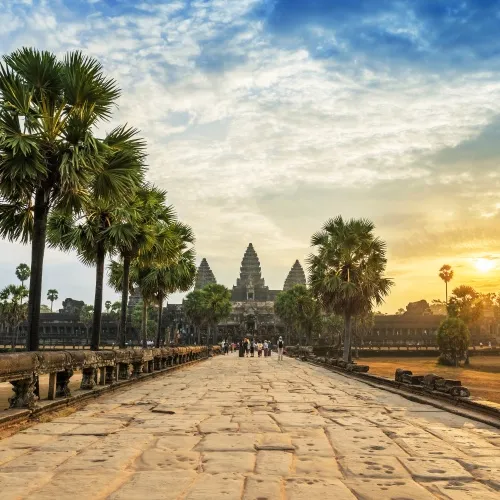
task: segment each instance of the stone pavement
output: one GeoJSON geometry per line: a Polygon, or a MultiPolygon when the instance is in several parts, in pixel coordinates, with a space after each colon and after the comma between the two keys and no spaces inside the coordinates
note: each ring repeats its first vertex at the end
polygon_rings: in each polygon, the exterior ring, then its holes
{"type": "Polygon", "coordinates": [[[426,405],[422,405],[299,361],[288,359],[279,364],[276,358],[239,358],[234,354],[227,357],[222,356],[104,397],[69,416],[40,424],[0,441],[0,499],[5,500],[27,498],[31,500],[53,499],[190,499],[256,499],[426,499],[500,499],[500,431],[426,405]]]}

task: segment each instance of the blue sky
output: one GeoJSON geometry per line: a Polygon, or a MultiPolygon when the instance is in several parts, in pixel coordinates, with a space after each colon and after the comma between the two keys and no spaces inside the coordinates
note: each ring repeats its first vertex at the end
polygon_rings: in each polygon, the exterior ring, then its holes
{"type": "MultiPolygon", "coordinates": [[[[96,0],[47,1],[35,0],[0,1],[1,53],[5,53],[27,44],[59,53],[79,49],[101,60],[107,73],[116,78],[124,92],[112,122],[103,125],[102,132],[124,121],[141,129],[149,147],[150,179],[166,189],[180,216],[196,230],[198,258],[206,257],[219,281],[230,287],[235,282],[244,250],[251,240],[260,257],[264,275],[271,288],[280,288],[296,257],[303,262],[309,251],[309,238],[327,218],[339,215],[373,218],[379,235],[389,243],[389,273],[397,283],[385,309],[392,312],[411,300],[439,298],[444,294],[436,272],[445,261],[456,267],[456,284],[469,283],[483,290],[498,290],[499,269],[483,275],[474,270],[475,258],[487,257],[496,261],[499,255],[500,57],[500,1],[388,0],[206,0],[142,1],[96,0]]],[[[68,296],[92,302],[93,273],[71,256],[48,251],[44,288],[58,288],[61,299],[68,296]]],[[[0,241],[0,287],[12,280],[14,266],[21,260],[29,263],[29,249],[0,241]]]]}

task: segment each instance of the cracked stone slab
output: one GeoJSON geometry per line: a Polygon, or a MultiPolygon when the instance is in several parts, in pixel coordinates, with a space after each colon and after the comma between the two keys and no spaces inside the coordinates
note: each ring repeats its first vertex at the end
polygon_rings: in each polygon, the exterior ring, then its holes
{"type": "Polygon", "coordinates": [[[267,475],[284,476],[290,475],[293,461],[293,454],[286,451],[264,451],[266,450],[257,452],[256,466],[255,470],[257,474],[267,475]]]}
{"type": "Polygon", "coordinates": [[[66,434],[81,426],[80,422],[74,423],[57,423],[51,422],[49,423],[44,423],[36,425],[22,432],[25,434],[34,434],[57,435],[66,434]]]}
{"type": "Polygon", "coordinates": [[[341,480],[332,479],[312,478],[301,478],[295,477],[286,479],[285,486],[286,496],[287,500],[311,500],[311,498],[331,498],[337,500],[355,500],[355,496],[351,492],[341,480]]]}
{"type": "Polygon", "coordinates": [[[411,456],[420,457],[427,458],[425,457],[438,458],[453,458],[451,459],[459,458],[464,456],[463,452],[452,446],[437,438],[398,438],[394,440],[411,456]]]}
{"type": "Polygon", "coordinates": [[[200,468],[201,462],[200,454],[196,452],[174,451],[167,452],[164,450],[154,449],[150,449],[145,451],[137,460],[134,465],[137,470],[162,470],[171,472],[183,470],[192,470],[196,471],[200,468]]]}
{"type": "Polygon", "coordinates": [[[356,494],[358,498],[364,500],[398,499],[431,500],[436,500],[435,496],[422,486],[410,479],[354,479],[349,479],[344,481],[346,485],[356,494]]]}
{"type": "Polygon", "coordinates": [[[76,471],[69,474],[65,473],[56,475],[40,489],[29,495],[30,500],[51,500],[58,499],[87,500],[90,498],[105,498],[116,490],[131,477],[132,472],[123,472],[117,475],[109,474],[109,472],[98,472],[76,471]]]}
{"type": "Polygon", "coordinates": [[[375,428],[355,429],[343,428],[331,427],[327,427],[327,434],[337,455],[342,456],[355,454],[360,455],[380,455],[402,457],[406,457],[407,453],[399,446],[379,429],[375,428]]]}
{"type": "Polygon", "coordinates": [[[237,432],[239,428],[238,424],[231,422],[231,416],[213,416],[203,421],[199,425],[200,432],[205,433],[232,432],[237,432]]]}
{"type": "Polygon", "coordinates": [[[190,488],[185,497],[185,500],[206,500],[211,499],[240,500],[244,485],[244,477],[239,474],[230,474],[229,473],[212,475],[208,474],[199,474],[195,483],[190,488]]]}
{"type": "Polygon", "coordinates": [[[458,481],[444,481],[434,482],[427,485],[432,492],[443,497],[453,500],[498,500],[499,496],[499,492],[477,482],[470,482],[458,481]]]}
{"type": "Polygon", "coordinates": [[[362,478],[395,479],[409,479],[410,475],[397,458],[389,456],[346,456],[339,459],[339,464],[348,478],[362,478]]]}
{"type": "Polygon", "coordinates": [[[82,436],[60,436],[56,439],[48,441],[40,446],[33,448],[33,451],[46,452],[44,451],[52,452],[72,451],[78,452],[99,441],[99,436],[82,436]]]}
{"type": "Polygon", "coordinates": [[[250,473],[254,471],[256,459],[256,454],[247,452],[233,452],[229,453],[221,452],[203,452],[201,463],[203,471],[210,474],[229,473],[250,473]]]}
{"type": "Polygon", "coordinates": [[[0,440],[1,447],[4,449],[30,449],[39,446],[52,440],[56,440],[56,437],[52,435],[41,435],[33,434],[19,433],[4,439],[0,440]]]}
{"type": "Polygon", "coordinates": [[[255,475],[251,476],[248,476],[245,482],[245,488],[242,500],[249,500],[278,499],[283,498],[282,491],[283,482],[280,477],[265,475],[255,475]]]}
{"type": "Polygon", "coordinates": [[[335,478],[341,479],[343,477],[336,460],[332,457],[325,457],[300,455],[300,456],[295,457],[294,464],[295,468],[294,475],[304,477],[312,477],[335,478]]]}
{"type": "Polygon", "coordinates": [[[198,443],[200,443],[202,436],[200,435],[188,434],[183,435],[174,435],[158,437],[155,448],[163,450],[186,450],[190,451],[194,449],[198,443]]]}
{"type": "Polygon", "coordinates": [[[299,456],[303,455],[310,456],[332,457],[335,456],[333,449],[328,439],[323,430],[314,430],[309,432],[299,433],[292,433],[291,436],[292,443],[296,449],[296,454],[299,456]]]}
{"type": "Polygon", "coordinates": [[[51,471],[71,458],[76,455],[76,451],[33,451],[22,455],[8,462],[1,467],[1,472],[17,472],[21,473],[28,472],[35,472],[47,470],[51,471]]]}
{"type": "Polygon", "coordinates": [[[292,440],[289,434],[281,433],[264,433],[259,442],[255,446],[256,450],[295,451],[296,447],[292,444],[292,440]]]}
{"type": "Polygon", "coordinates": [[[107,448],[92,447],[69,459],[58,468],[58,471],[72,471],[77,470],[98,471],[104,469],[119,470],[123,470],[130,466],[143,451],[136,448],[128,448],[118,446],[114,448],[106,447],[107,448]]]}
{"type": "Polygon", "coordinates": [[[196,447],[196,451],[232,451],[251,452],[255,451],[257,445],[261,440],[259,435],[253,434],[235,434],[230,433],[226,434],[207,434],[196,447]]]}
{"type": "Polygon", "coordinates": [[[48,471],[38,472],[24,472],[21,474],[18,472],[6,472],[0,471],[0,488],[2,500],[16,500],[30,497],[31,493],[37,489],[40,488],[51,480],[53,476],[53,473],[48,471]]]}
{"type": "Polygon", "coordinates": [[[146,471],[144,472],[136,472],[130,476],[129,480],[108,497],[109,500],[144,500],[145,497],[149,500],[176,500],[181,494],[185,493],[198,475],[193,471],[184,471],[173,474],[167,474],[163,471],[146,471]]]}
{"type": "Polygon", "coordinates": [[[450,459],[426,458],[418,458],[413,457],[409,458],[400,458],[401,462],[415,479],[427,481],[428,480],[460,480],[465,481],[474,479],[473,478],[470,473],[465,470],[457,461],[450,459]]]}

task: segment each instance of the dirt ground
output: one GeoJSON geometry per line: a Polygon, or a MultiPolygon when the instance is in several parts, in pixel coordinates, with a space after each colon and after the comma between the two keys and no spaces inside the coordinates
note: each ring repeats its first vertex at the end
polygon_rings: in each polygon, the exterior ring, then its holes
{"type": "Polygon", "coordinates": [[[458,379],[470,390],[472,399],[484,399],[500,403],[500,356],[478,356],[470,358],[470,366],[457,368],[438,365],[435,358],[407,358],[403,357],[371,358],[362,358],[358,361],[370,365],[370,373],[393,379],[396,368],[410,369],[415,375],[433,373],[451,379],[458,379]]]}

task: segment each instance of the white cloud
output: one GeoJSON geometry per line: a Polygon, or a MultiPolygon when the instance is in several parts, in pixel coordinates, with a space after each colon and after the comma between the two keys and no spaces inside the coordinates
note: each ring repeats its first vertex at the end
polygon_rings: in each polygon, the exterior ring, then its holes
{"type": "MultiPolygon", "coordinates": [[[[444,75],[404,72],[382,66],[377,70],[360,68],[357,62],[324,61],[312,58],[302,47],[278,46],[259,21],[244,19],[257,0],[193,2],[187,11],[183,2],[140,3],[134,12],[117,15],[99,12],[101,2],[89,0],[93,9],[87,17],[66,10],[63,17],[58,9],[40,4],[24,10],[14,9],[13,3],[0,2],[12,36],[0,42],[4,53],[26,43],[58,52],[78,48],[102,60],[107,72],[118,80],[123,90],[119,110],[107,130],[115,123],[126,122],[141,129],[149,144],[150,178],[166,189],[186,221],[192,223],[199,236],[199,253],[228,255],[239,247],[238,260],[248,241],[257,238],[272,262],[274,250],[305,252],[308,242],[286,233],[254,204],[253,197],[262,190],[279,193],[301,184],[330,187],[383,184],[398,180],[424,179],[429,185],[473,182],[474,172],[438,172],[429,157],[444,148],[454,146],[473,136],[500,111],[500,83],[493,73],[486,72],[465,76],[456,73],[444,75]],[[186,114],[184,123],[171,122],[174,113],[186,114]]],[[[325,45],[336,44],[335,38],[325,39],[325,45]]],[[[414,25],[404,29],[417,36],[414,25]]]]}

